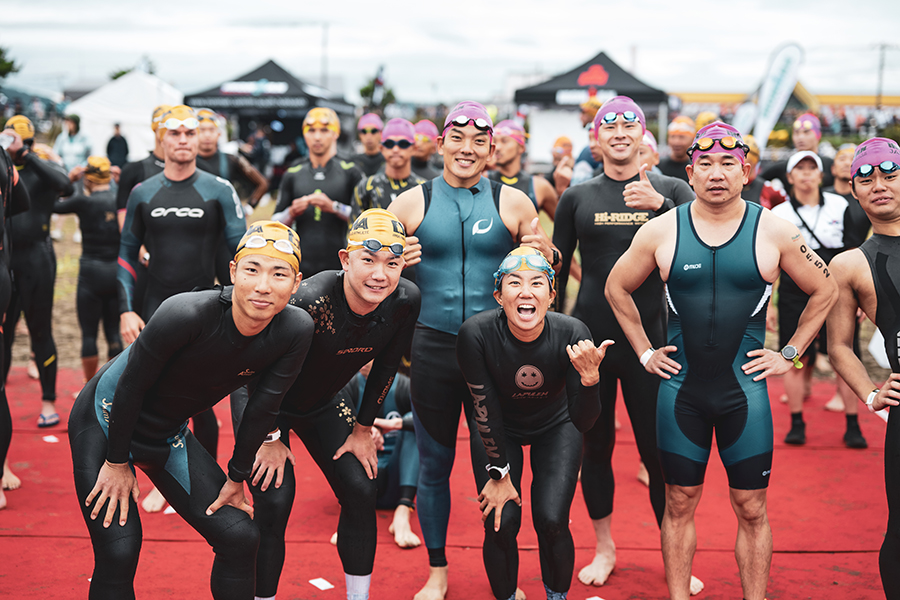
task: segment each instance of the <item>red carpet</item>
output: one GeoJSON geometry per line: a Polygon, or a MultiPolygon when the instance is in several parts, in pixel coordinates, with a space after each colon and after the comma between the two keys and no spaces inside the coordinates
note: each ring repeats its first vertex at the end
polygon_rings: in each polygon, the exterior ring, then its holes
{"type": "MultiPolygon", "coordinates": [[[[776,451],[768,503],[775,547],[768,599],[883,599],[876,559],[888,517],[883,482],[883,421],[863,410],[859,418],[871,448],[865,451],[846,450],[842,443],[844,417],[821,409],[833,392],[833,384],[818,383],[805,411],[808,445],[798,448],[781,445],[790,420],[786,406],[774,401],[776,451]]],[[[89,539],[75,500],[65,425],[40,431],[34,424],[40,407],[38,386],[18,367],[10,375],[8,390],[14,424],[10,463],[23,482],[23,488],[7,493],[9,508],[0,512],[0,598],[86,599],[92,562],[89,539]],[[47,442],[44,436],[57,436],[59,443],[47,442]]],[[[617,569],[604,588],[587,588],[574,579],[569,599],[667,598],[658,534],[645,489],[635,478],[639,462],[625,411],[620,405],[619,418],[622,423],[614,461],[617,483],[613,532],[618,545],[617,569]]],[[[338,506],[323,478],[298,442],[298,492],[288,532],[287,560],[278,599],[344,599],[343,575],[336,550],[327,542],[336,527],[338,506]],[[307,581],[321,576],[336,586],[321,592],[307,581]]],[[[176,515],[142,513],[144,543],[136,584],[139,598],[209,598],[208,575],[213,555],[207,544],[176,515]]],[[[736,521],[730,507],[724,469],[714,451],[697,520],[699,542],[693,572],[707,584],[700,599],[741,598],[741,590],[733,553],[736,521]]],[[[450,600],[492,598],[481,561],[481,529],[464,430],[461,430],[457,464],[453,476],[453,505],[448,546],[451,574],[450,600]]],[[[423,583],[427,570],[426,549],[399,550],[386,530],[392,513],[379,512],[379,543],[372,586],[372,599],[411,598],[423,583]]],[[[527,508],[529,478],[525,480],[526,521],[520,534],[520,585],[531,600],[543,600],[536,543],[527,508]]],[[[593,556],[593,531],[579,490],[572,508],[572,527],[576,543],[576,571],[593,556]]],[[[59,372],[59,403],[64,423],[81,380],[80,373],[68,370],[59,372]]],[[[233,442],[227,403],[216,407],[223,425],[220,453],[224,458],[233,442]]],[[[769,382],[773,399],[783,392],[780,381],[769,382]]],[[[141,474],[142,492],[150,491],[149,481],[141,474]]]]}

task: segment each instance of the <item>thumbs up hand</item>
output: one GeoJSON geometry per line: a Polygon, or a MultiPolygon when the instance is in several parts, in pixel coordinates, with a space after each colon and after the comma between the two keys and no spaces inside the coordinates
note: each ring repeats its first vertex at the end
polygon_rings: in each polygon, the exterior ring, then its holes
{"type": "Polygon", "coordinates": [[[656,211],[662,206],[665,200],[663,196],[654,189],[646,173],[649,168],[646,163],[641,165],[639,172],[639,180],[626,185],[623,195],[626,206],[639,210],[649,210],[656,211]]]}

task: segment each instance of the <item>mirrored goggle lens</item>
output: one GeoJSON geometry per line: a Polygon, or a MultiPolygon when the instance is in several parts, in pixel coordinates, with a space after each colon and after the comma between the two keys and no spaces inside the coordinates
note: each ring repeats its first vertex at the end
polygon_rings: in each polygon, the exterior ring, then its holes
{"type": "Polygon", "coordinates": [[[615,123],[617,119],[619,114],[621,114],[626,122],[634,122],[638,120],[637,114],[632,111],[625,111],[621,113],[609,112],[603,115],[601,119],[602,123],[606,124],[610,124],[615,123]]]}
{"type": "Polygon", "coordinates": [[[270,241],[274,248],[282,253],[294,255],[296,251],[288,240],[282,239],[276,240],[268,239],[257,235],[255,235],[248,238],[238,251],[244,248],[253,249],[257,249],[264,248],[270,241]]]}
{"type": "Polygon", "coordinates": [[[483,131],[487,131],[492,129],[490,123],[486,120],[482,118],[471,118],[464,115],[460,115],[451,120],[451,125],[462,127],[467,126],[470,122],[473,123],[476,128],[483,131]]]}
{"type": "Polygon", "coordinates": [[[402,256],[405,247],[399,243],[394,243],[386,246],[376,239],[370,238],[361,242],[355,241],[348,241],[348,244],[355,246],[361,246],[372,252],[378,252],[384,248],[391,252],[396,257],[402,256]]]}
{"type": "Polygon", "coordinates": [[[411,147],[413,143],[407,140],[393,140],[389,139],[382,142],[382,146],[383,146],[387,149],[392,149],[396,146],[402,149],[407,149],[411,147]]]}
{"type": "Polygon", "coordinates": [[[183,126],[189,129],[196,129],[199,125],[198,119],[192,117],[182,120],[173,118],[169,118],[161,124],[161,127],[169,130],[173,130],[183,126]]]}
{"type": "Polygon", "coordinates": [[[548,272],[549,266],[545,260],[541,256],[535,255],[519,255],[517,256],[507,256],[501,264],[500,269],[505,272],[510,272],[520,268],[523,262],[529,267],[534,270],[548,272]]]}
{"type": "MultiPolygon", "coordinates": [[[[895,172],[900,169],[900,165],[892,161],[884,161],[876,166],[885,174],[890,174],[895,172]]],[[[859,167],[854,177],[861,177],[866,178],[871,176],[874,172],[876,165],[864,164],[859,167]]]]}
{"type": "Polygon", "coordinates": [[[798,121],[793,124],[793,129],[796,131],[806,130],[810,130],[814,129],[814,125],[812,121],[804,120],[806,121],[798,121]]]}
{"type": "Polygon", "coordinates": [[[703,151],[709,150],[718,141],[721,147],[729,150],[734,149],[740,145],[742,145],[740,141],[734,136],[727,136],[718,139],[705,137],[698,140],[694,145],[696,149],[703,151]]]}
{"type": "Polygon", "coordinates": [[[360,130],[361,133],[366,134],[373,134],[378,133],[381,131],[379,129],[372,127],[368,127],[370,128],[365,128],[360,130]]]}

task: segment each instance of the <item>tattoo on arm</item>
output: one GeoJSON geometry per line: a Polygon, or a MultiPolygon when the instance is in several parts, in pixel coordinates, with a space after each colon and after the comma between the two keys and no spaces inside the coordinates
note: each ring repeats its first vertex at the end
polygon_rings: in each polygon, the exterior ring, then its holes
{"type": "Polygon", "coordinates": [[[798,232],[796,235],[792,236],[791,240],[793,241],[797,241],[801,236],[802,235],[798,232]]]}
{"type": "Polygon", "coordinates": [[[812,252],[805,244],[801,244],[800,251],[804,255],[808,262],[812,263],[817,269],[821,269],[825,278],[829,278],[830,273],[826,265],[823,260],[812,252]]]}

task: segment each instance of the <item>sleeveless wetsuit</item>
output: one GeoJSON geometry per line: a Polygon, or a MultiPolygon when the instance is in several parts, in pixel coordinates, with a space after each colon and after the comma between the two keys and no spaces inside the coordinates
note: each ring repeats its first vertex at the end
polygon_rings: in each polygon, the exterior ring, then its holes
{"type": "Polygon", "coordinates": [[[112,190],[103,190],[89,195],[77,194],[55,205],[54,212],[61,214],[74,213],[78,215],[82,238],[82,253],[80,258],[76,302],[79,323],[82,333],[81,357],[98,356],[97,340],[101,318],[108,347],[108,359],[122,351],[122,344],[119,328],[119,309],[116,278],[120,237],[116,213],[116,196],[112,190]]]}
{"type": "MultiPolygon", "coordinates": [[[[877,307],[874,321],[884,338],[884,348],[893,373],[900,373],[900,294],[900,238],[878,234],[874,234],[859,247],[868,261],[876,293],[877,307]]],[[[880,552],[879,563],[882,582],[886,598],[900,598],[900,498],[900,410],[892,409],[889,414],[885,440],[884,460],[885,464],[885,485],[889,511],[887,529],[880,552]]]]}
{"type": "MultiPolygon", "coordinates": [[[[575,248],[579,243],[583,276],[573,315],[588,325],[594,340],[612,339],[617,343],[609,348],[600,369],[602,374],[600,394],[603,411],[592,429],[585,434],[585,446],[582,470],[582,489],[591,520],[602,519],[612,514],[615,484],[612,467],[612,455],[615,443],[615,408],[619,381],[634,433],[639,454],[648,471],[650,479],[649,495],[658,523],[662,520],[665,503],[665,488],[659,464],[656,441],[656,403],[659,382],[655,377],[649,377],[632,350],[604,294],[607,278],[617,260],[628,249],[635,234],[643,223],[675,206],[692,200],[695,196],[689,186],[679,179],[648,173],[648,177],[655,190],[667,199],[657,212],[632,209],[625,205],[623,194],[626,184],[640,180],[638,174],[626,181],[616,181],[603,174],[565,191],[557,208],[553,240],[562,255],[563,262],[559,276],[559,306],[563,306],[569,268],[575,248]]],[[[666,319],[663,286],[657,270],[632,294],[651,342],[656,348],[664,342],[666,319]]]]}
{"type": "Polygon", "coordinates": [[[272,427],[283,396],[293,382],[307,354],[314,326],[311,318],[301,310],[287,306],[262,332],[250,337],[242,336],[233,322],[231,288],[178,294],[165,301],[132,345],[104,366],[79,394],[69,418],[69,437],[73,459],[77,500],[91,536],[95,560],[90,593],[92,599],[134,598],[134,578],[141,546],[140,510],[131,498],[127,525],[119,527],[117,515],[108,529],[103,527],[102,517],[93,521],[84,503],[105,460],[114,463],[129,462],[144,471],[174,509],[207,540],[216,554],[211,577],[212,596],[218,600],[253,598],[254,565],[260,533],[248,514],[227,505],[209,517],[205,509],[215,500],[227,476],[186,427],[187,418],[215,405],[222,398],[245,384],[251,391],[242,425],[236,430],[234,450],[228,465],[228,477],[233,481],[248,480],[257,450],[272,427]]]}
{"type": "Polygon", "coordinates": [[[540,210],[536,196],[534,183],[532,175],[524,171],[520,171],[515,175],[511,177],[505,177],[498,171],[491,171],[488,175],[489,179],[502,183],[523,192],[527,195],[534,205],[536,210],[540,210]]]}
{"type": "MultiPolygon", "coordinates": [[[[333,201],[346,205],[351,205],[355,187],[364,176],[361,170],[352,162],[345,161],[336,156],[328,160],[323,168],[314,168],[307,158],[287,170],[281,183],[275,214],[281,213],[289,208],[293,200],[320,191],[333,201]]],[[[301,268],[305,278],[323,271],[341,269],[338,251],[346,246],[347,221],[334,214],[321,211],[319,207],[311,207],[294,219],[292,226],[300,236],[303,250],[301,268]]]]}
{"type": "MultiPolygon", "coordinates": [[[[567,353],[566,346],[591,338],[587,326],[576,319],[559,313],[547,312],[541,336],[530,342],[522,342],[511,334],[503,308],[486,311],[467,320],[460,329],[457,342],[457,358],[470,390],[472,407],[483,447],[473,465],[479,491],[490,481],[485,466],[510,467],[509,476],[520,495],[524,463],[522,446],[530,445],[533,480],[531,491],[532,516],[538,539],[542,577],[545,587],[557,593],[568,592],[574,568],[574,544],[569,527],[569,513],[577,482],[582,449],[582,433],[591,427],[600,413],[599,384],[585,388],[567,353]]],[[[521,507],[509,501],[503,508],[500,532],[494,531],[494,512],[485,519],[483,550],[485,568],[495,597],[502,600],[512,597],[517,587],[518,563],[517,535],[521,525],[521,507]]]]}
{"type": "Polygon", "coordinates": [[[49,234],[50,221],[56,200],[61,196],[71,195],[75,190],[62,167],[40,158],[35,153],[28,153],[18,174],[30,197],[30,209],[10,218],[7,223],[12,253],[10,264],[13,276],[13,288],[3,325],[5,350],[5,378],[8,374],[11,362],[11,351],[19,318],[23,311],[31,340],[31,347],[39,373],[43,401],[54,401],[56,397],[57,354],[52,332],[52,312],[56,270],[56,256],[49,234]]]}
{"type": "Polygon", "coordinates": [[[773,434],[766,380],[755,381],[740,368],[750,360],[746,352],[764,347],[766,312],[771,286],[759,273],[756,258],[756,238],[762,207],[745,201],[744,217],[736,233],[728,242],[712,248],[699,239],[694,229],[689,204],[678,208],[677,240],[666,288],[669,307],[668,344],[679,349],[669,357],[683,366],[679,373],[661,381],[657,411],[657,428],[660,459],[667,484],[694,487],[703,483],[714,429],[719,453],[725,466],[731,488],[749,490],[767,488],[772,464],[773,434]]]}
{"type": "MultiPolygon", "coordinates": [[[[420,301],[417,286],[401,278],[396,290],[371,313],[362,317],[351,312],[344,294],[344,272],[327,271],[304,281],[290,302],[311,315],[315,323],[315,332],[307,361],[282,403],[278,423],[282,432],[281,441],[290,447],[290,429],[296,433],[325,476],[341,504],[337,548],[346,574],[362,576],[372,574],[377,539],[375,507],[377,491],[376,482],[368,478],[359,460],[349,452],[336,461],[331,458],[351,433],[356,422],[366,426],[372,425],[380,405],[391,386],[402,356],[413,334],[420,301]],[[358,412],[336,395],[364,364],[374,360],[358,412]]],[[[265,597],[275,596],[285,556],[285,531],[295,495],[295,478],[292,466],[286,463],[282,487],[271,486],[264,492],[257,486],[251,486],[255,510],[255,521],[260,528],[261,538],[257,567],[257,596],[265,597]]]]}
{"type": "Polygon", "coordinates": [[[413,342],[411,375],[413,409],[420,462],[418,497],[418,516],[432,566],[446,566],[444,551],[450,511],[449,477],[454,463],[460,408],[464,409],[470,429],[470,445],[474,456],[483,451],[473,428],[468,388],[456,361],[456,335],[465,319],[495,306],[493,275],[501,261],[515,246],[515,241],[499,215],[499,199],[502,186],[483,177],[471,188],[453,188],[441,176],[424,185],[424,218],[414,233],[423,245],[422,261],[416,265],[416,278],[422,294],[422,309],[413,342]]]}

